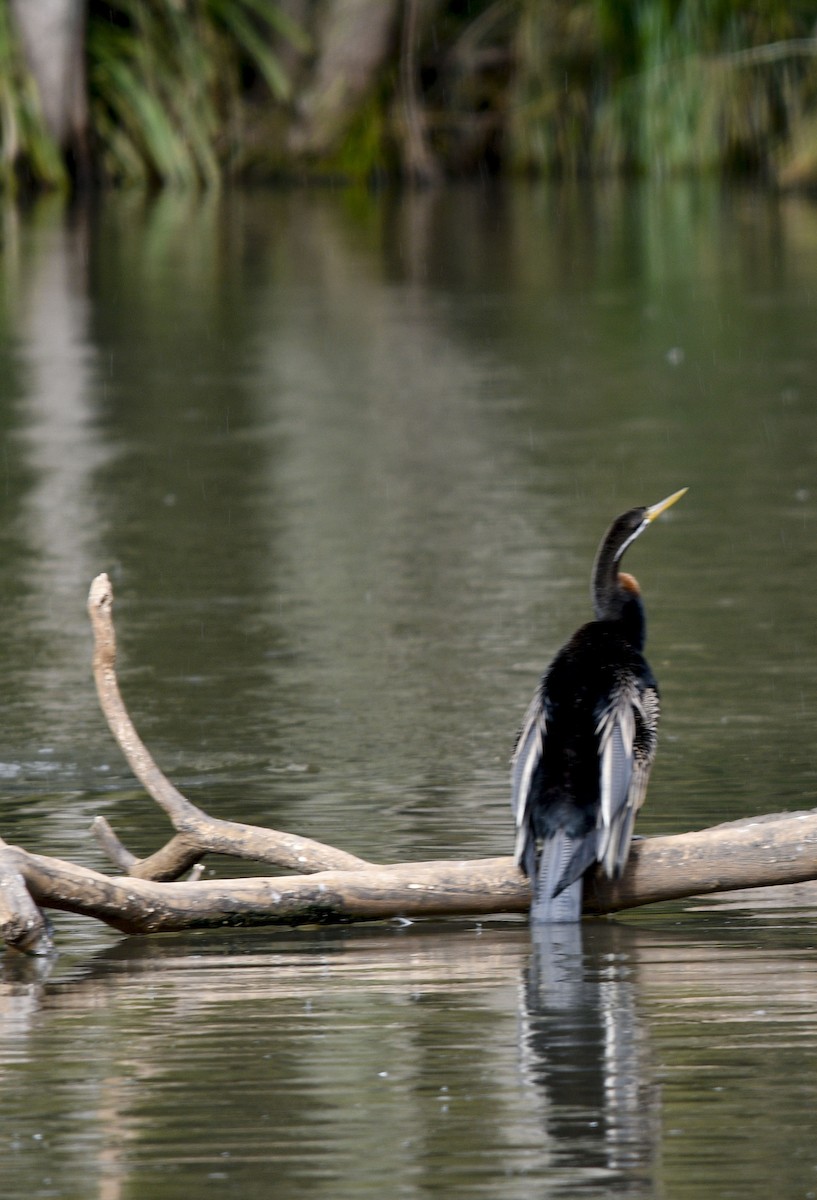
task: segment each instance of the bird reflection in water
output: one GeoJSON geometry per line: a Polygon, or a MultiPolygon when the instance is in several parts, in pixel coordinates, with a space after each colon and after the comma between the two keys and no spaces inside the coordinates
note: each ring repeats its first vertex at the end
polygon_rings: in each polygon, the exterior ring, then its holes
{"type": "Polygon", "coordinates": [[[646,1031],[636,1009],[632,958],[625,949],[628,930],[610,925],[551,924],[533,927],[530,957],[524,978],[521,1005],[521,1066],[528,1085],[534,1089],[541,1104],[549,1165],[554,1174],[552,1195],[572,1195],[598,1187],[606,1194],[638,1196],[655,1195],[660,1123],[660,1094],[650,1063],[646,1031]]]}

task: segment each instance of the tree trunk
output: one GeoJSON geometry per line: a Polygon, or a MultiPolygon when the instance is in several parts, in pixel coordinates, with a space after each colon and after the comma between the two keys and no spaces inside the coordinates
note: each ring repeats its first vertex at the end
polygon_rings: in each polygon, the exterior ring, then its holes
{"type": "Polygon", "coordinates": [[[290,132],[289,142],[291,151],[297,156],[312,158],[323,156],[336,146],[373,86],[394,42],[399,3],[395,0],[327,0],[313,30],[317,46],[317,57],[311,80],[299,97],[297,119],[290,132]]]}
{"type": "Polygon", "coordinates": [[[37,85],[45,124],[50,134],[62,149],[75,151],[85,144],[88,120],[85,54],[86,0],[9,0],[11,9],[29,69],[37,85]]]}

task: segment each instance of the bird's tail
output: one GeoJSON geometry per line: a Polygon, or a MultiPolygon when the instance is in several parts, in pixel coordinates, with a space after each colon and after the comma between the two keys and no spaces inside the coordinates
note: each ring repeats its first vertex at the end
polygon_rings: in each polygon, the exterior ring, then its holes
{"type": "Polygon", "coordinates": [[[572,837],[563,830],[559,830],[543,841],[534,883],[534,896],[530,912],[531,924],[579,922],[581,918],[583,891],[583,871],[595,858],[593,839],[572,837]]]}

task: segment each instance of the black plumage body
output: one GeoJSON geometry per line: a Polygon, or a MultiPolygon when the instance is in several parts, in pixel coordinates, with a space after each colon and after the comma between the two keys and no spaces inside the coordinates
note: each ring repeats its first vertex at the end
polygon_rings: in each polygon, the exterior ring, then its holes
{"type": "Polygon", "coordinates": [[[596,619],[581,627],[557,654],[542,679],[527,712],[512,761],[512,799],[517,825],[516,858],[533,883],[532,922],[575,921],[581,917],[583,872],[597,861],[611,879],[619,875],[628,856],[636,813],[643,802],[657,741],[659,695],[656,680],[643,654],[645,625],[643,605],[635,579],[618,571],[623,552],[658,514],[684,493],[678,493],[660,505],[632,510],[616,520],[600,546],[593,572],[593,596],[596,619]]]}

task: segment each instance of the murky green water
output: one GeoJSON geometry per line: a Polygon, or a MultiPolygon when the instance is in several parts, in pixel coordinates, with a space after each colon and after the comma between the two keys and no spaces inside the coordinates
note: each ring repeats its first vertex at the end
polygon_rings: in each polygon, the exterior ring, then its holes
{"type": "MultiPolygon", "coordinates": [[[[615,513],[689,485],[689,496],[627,556],[646,593],[650,657],[665,697],[661,748],[640,830],[665,833],[815,802],[817,437],[817,206],[706,185],[596,189],[459,189],[398,199],[329,193],[111,199],[67,217],[53,201],[3,218],[0,271],[0,653],[5,681],[0,739],[0,836],[103,868],[86,828],[102,812],[137,854],[159,847],[167,827],[132,780],[97,713],[84,602],[92,576],[107,569],[115,585],[122,690],[144,738],[175,782],[211,813],[300,831],[378,860],[498,854],[511,850],[506,774],[511,741],[539,671],[588,610],[589,569],[599,536],[615,513]]],[[[0,1191],[5,1199],[172,1200],[192,1193],[254,1197],[749,1197],[817,1195],[817,908],[805,888],[794,895],[648,910],[534,947],[521,921],[128,940],[76,917],[56,917],[57,963],[0,958],[0,1191]]]]}

